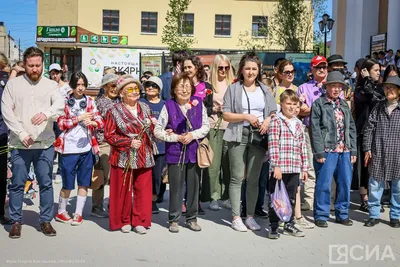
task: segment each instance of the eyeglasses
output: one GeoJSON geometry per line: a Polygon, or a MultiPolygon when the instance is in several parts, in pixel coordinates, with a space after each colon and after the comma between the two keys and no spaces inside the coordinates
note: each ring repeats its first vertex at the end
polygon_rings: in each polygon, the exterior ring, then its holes
{"type": "Polygon", "coordinates": [[[294,75],[296,72],[296,70],[291,70],[293,71],[284,71],[283,74],[287,76],[292,75],[294,75]]]}
{"type": "Polygon", "coordinates": [[[159,86],[157,84],[153,83],[146,83],[146,89],[152,88],[153,89],[159,89],[159,86]]]}
{"type": "Polygon", "coordinates": [[[318,70],[326,70],[327,68],[326,64],[325,66],[317,66],[319,65],[313,67],[318,70]]]}
{"type": "Polygon", "coordinates": [[[177,91],[183,91],[185,89],[188,91],[192,89],[192,86],[189,84],[183,85],[185,84],[180,84],[175,87],[179,90],[177,91]]]}
{"type": "Polygon", "coordinates": [[[140,91],[138,87],[128,87],[130,88],[126,88],[127,93],[139,93],[140,91]]]}
{"type": "Polygon", "coordinates": [[[224,71],[222,70],[229,71],[230,70],[230,66],[218,66],[218,71],[224,71]]]}

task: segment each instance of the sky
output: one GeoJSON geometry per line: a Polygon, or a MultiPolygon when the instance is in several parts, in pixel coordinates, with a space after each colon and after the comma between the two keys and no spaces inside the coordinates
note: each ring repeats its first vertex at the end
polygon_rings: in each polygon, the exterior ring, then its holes
{"type": "MultiPolygon", "coordinates": [[[[10,35],[18,42],[19,38],[21,42],[21,48],[24,49],[35,44],[37,20],[37,0],[1,0],[0,11],[0,21],[4,22],[8,32],[10,30],[10,35]]],[[[330,16],[332,13],[332,0],[327,0],[327,12],[330,16]]],[[[314,26],[318,28],[318,21],[316,21],[314,26]]],[[[198,1],[200,0],[193,0],[198,1]]]]}

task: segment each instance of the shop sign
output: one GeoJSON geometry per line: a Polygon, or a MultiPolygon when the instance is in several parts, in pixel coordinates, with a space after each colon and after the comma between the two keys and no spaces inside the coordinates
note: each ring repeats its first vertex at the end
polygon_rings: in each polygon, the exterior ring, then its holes
{"type": "Polygon", "coordinates": [[[68,43],[72,43],[76,42],[77,28],[76,26],[37,26],[36,39],[37,42],[47,42],[68,43]]]}

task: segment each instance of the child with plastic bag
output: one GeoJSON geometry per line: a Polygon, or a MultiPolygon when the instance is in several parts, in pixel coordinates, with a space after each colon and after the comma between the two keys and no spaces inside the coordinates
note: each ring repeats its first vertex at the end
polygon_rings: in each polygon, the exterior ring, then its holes
{"type": "Polygon", "coordinates": [[[299,99],[296,93],[292,90],[285,90],[280,97],[281,112],[276,115],[271,121],[268,134],[268,144],[270,159],[270,169],[269,188],[271,196],[271,205],[269,209],[269,216],[270,226],[268,238],[273,239],[279,238],[278,230],[279,224],[279,220],[284,221],[284,232],[297,237],[302,237],[306,235],[294,225],[294,213],[296,198],[296,194],[299,183],[300,173],[302,176],[302,180],[306,182],[308,166],[306,144],[302,124],[296,117],[296,111],[299,99]]]}

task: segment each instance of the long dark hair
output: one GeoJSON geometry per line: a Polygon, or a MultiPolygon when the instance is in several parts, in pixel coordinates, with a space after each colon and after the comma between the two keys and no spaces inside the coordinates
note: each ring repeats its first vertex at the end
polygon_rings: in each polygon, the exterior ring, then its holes
{"type": "Polygon", "coordinates": [[[200,81],[204,81],[206,76],[206,71],[205,73],[204,67],[200,60],[200,58],[194,55],[193,55],[186,57],[182,62],[182,72],[184,72],[184,62],[188,60],[191,61],[197,70],[196,76],[199,82],[200,81]]]}
{"type": "Polygon", "coordinates": [[[72,73],[69,84],[72,89],[76,89],[77,88],[77,84],[79,80],[79,79],[83,79],[85,88],[89,87],[88,86],[88,82],[87,78],[83,72],[80,71],[72,73]]]}
{"type": "Polygon", "coordinates": [[[383,79],[382,82],[386,82],[386,81],[389,76],[390,72],[395,71],[398,77],[399,75],[398,68],[394,65],[388,65],[385,70],[383,75],[383,79]]]}
{"type": "Polygon", "coordinates": [[[249,52],[242,56],[242,57],[239,63],[239,66],[237,72],[237,79],[242,82],[244,81],[244,78],[242,73],[243,69],[247,62],[253,62],[257,64],[259,71],[257,75],[257,81],[261,81],[262,80],[261,71],[261,62],[258,56],[253,52],[249,52]]]}
{"type": "MultiPolygon", "coordinates": [[[[371,69],[372,69],[374,65],[378,64],[380,66],[379,62],[377,60],[373,59],[369,59],[365,60],[361,67],[360,71],[365,68],[366,68],[369,73],[371,69]]],[[[366,79],[361,76],[363,75],[360,74],[357,79],[356,87],[363,86],[364,86],[366,79]]],[[[374,83],[376,83],[375,81],[374,83]]]]}

